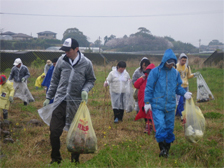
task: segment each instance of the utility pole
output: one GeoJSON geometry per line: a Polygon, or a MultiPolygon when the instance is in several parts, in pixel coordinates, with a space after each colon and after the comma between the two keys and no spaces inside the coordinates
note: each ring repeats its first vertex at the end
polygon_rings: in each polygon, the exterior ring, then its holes
{"type": "Polygon", "coordinates": [[[99,54],[100,52],[100,41],[101,43],[100,39],[100,35],[99,38],[99,54]]]}
{"type": "Polygon", "coordinates": [[[199,54],[200,52],[201,39],[199,39],[199,54]]]}

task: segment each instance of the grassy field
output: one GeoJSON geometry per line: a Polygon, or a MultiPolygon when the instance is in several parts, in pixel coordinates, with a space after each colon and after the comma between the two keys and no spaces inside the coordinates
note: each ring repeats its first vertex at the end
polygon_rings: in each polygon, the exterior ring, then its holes
{"type": "MultiPolygon", "coordinates": [[[[61,151],[63,162],[59,165],[54,164],[50,167],[144,167],[223,167],[224,163],[223,142],[224,135],[223,118],[223,101],[224,89],[223,80],[224,78],[223,69],[213,68],[203,68],[199,66],[200,60],[190,60],[190,64],[193,72],[200,71],[207,83],[213,94],[216,99],[209,102],[197,104],[204,114],[206,121],[206,131],[202,140],[196,144],[189,143],[185,138],[184,133],[184,129],[180,119],[176,118],[174,132],[176,139],[171,146],[169,159],[159,157],[159,148],[153,134],[149,135],[143,133],[144,129],[144,120],[134,121],[136,112],[124,113],[124,122],[117,124],[113,124],[113,112],[111,106],[109,93],[108,89],[103,88],[103,83],[105,79],[110,71],[112,66],[116,65],[116,61],[105,66],[98,66],[94,65],[94,69],[97,80],[96,80],[94,88],[90,91],[88,105],[91,114],[93,126],[95,130],[98,141],[98,151],[94,154],[82,154],[80,158],[81,164],[77,165],[70,163],[70,154],[66,148],[66,138],[67,132],[63,132],[61,139],[61,151]]],[[[34,82],[37,77],[42,74],[43,68],[40,69],[29,67],[31,75],[28,82],[28,86],[35,100],[27,106],[23,106],[23,102],[19,99],[15,99],[9,111],[9,121],[11,121],[9,128],[14,143],[3,143],[4,137],[1,137],[1,167],[17,167],[21,168],[28,167],[49,167],[51,148],[49,138],[49,128],[46,124],[36,127],[26,124],[32,119],[37,119],[41,121],[37,111],[42,105],[45,98],[45,92],[43,89],[35,90],[34,82]]],[[[131,60],[127,62],[127,70],[131,76],[140,63],[136,60],[131,60]]],[[[195,78],[189,80],[190,86],[190,90],[193,94],[194,101],[195,100],[197,91],[195,78]]],[[[9,77],[9,70],[4,73],[9,77]]],[[[156,65],[160,62],[150,61],[156,65]]],[[[1,122],[2,120],[2,112],[1,114],[1,122]]]]}

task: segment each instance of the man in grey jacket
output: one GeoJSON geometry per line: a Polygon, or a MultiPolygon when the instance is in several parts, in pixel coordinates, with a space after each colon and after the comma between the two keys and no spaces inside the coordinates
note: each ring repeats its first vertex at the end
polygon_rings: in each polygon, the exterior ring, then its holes
{"type": "MultiPolygon", "coordinates": [[[[43,104],[44,106],[48,105],[51,99],[54,98],[54,103],[52,103],[57,105],[54,110],[52,116],[50,124],[50,140],[52,148],[51,156],[52,160],[51,163],[55,162],[60,163],[62,159],[60,152],[60,137],[63,131],[63,129],[68,130],[73,119],[75,115],[81,101],[88,101],[88,93],[92,88],[96,79],[94,74],[93,67],[91,61],[82,54],[79,50],[79,44],[75,39],[69,38],[64,41],[63,46],[59,49],[65,51],[65,55],[60,56],[55,67],[52,77],[50,86],[46,96],[46,99],[43,104]]],[[[71,153],[71,161],[79,162],[79,154],[71,153]]]]}
{"type": "Polygon", "coordinates": [[[13,84],[15,91],[14,97],[18,97],[24,101],[24,105],[28,105],[26,104],[35,100],[34,99],[28,89],[27,84],[27,80],[30,76],[30,74],[28,68],[24,65],[23,64],[20,58],[16,58],[13,64],[14,66],[11,70],[11,72],[9,78],[10,81],[13,80],[13,84]]]}

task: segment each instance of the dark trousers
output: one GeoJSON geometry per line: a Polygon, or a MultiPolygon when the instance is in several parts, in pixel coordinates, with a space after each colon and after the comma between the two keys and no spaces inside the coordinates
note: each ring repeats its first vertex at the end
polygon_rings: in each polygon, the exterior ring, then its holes
{"type": "Polygon", "coordinates": [[[113,109],[114,113],[114,119],[118,118],[119,121],[122,121],[123,120],[124,110],[122,109],[113,109]]]}
{"type": "Polygon", "coordinates": [[[4,109],[3,110],[3,119],[8,119],[8,110],[4,109]]]}
{"type": "MultiPolygon", "coordinates": [[[[65,101],[61,101],[63,102],[53,111],[52,118],[50,124],[50,144],[51,142],[52,150],[51,155],[52,161],[60,161],[62,160],[60,152],[60,136],[62,135],[63,129],[65,125],[66,117],[66,103],[65,101]]],[[[77,154],[78,156],[80,155],[78,154],[77,154]]]]}

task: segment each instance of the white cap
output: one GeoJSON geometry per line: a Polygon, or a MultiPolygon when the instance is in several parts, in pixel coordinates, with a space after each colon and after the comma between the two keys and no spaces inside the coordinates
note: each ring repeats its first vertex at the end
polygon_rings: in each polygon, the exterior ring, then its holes
{"type": "Polygon", "coordinates": [[[14,63],[12,64],[16,66],[21,63],[22,63],[21,59],[19,58],[18,58],[16,59],[15,59],[14,63]]]}
{"type": "Polygon", "coordinates": [[[71,38],[68,38],[64,41],[63,46],[58,50],[69,51],[71,48],[74,49],[77,47],[79,47],[79,45],[77,41],[75,39],[71,38]]]}

